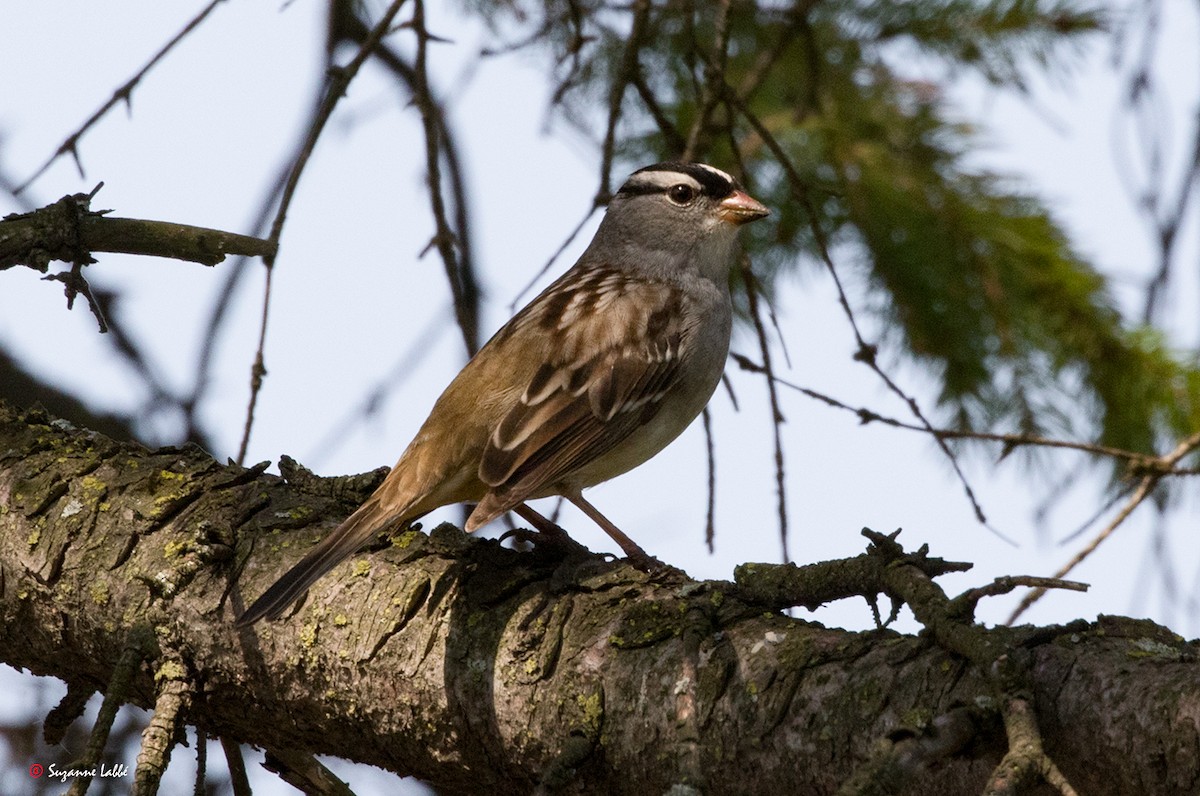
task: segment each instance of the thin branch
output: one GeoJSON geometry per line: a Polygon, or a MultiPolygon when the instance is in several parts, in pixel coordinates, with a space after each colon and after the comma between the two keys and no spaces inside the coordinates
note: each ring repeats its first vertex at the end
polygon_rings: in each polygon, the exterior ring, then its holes
{"type": "MultiPolygon", "coordinates": [[[[428,84],[423,46],[418,49],[418,64],[412,65],[386,45],[381,44],[373,53],[374,59],[407,87],[411,101],[420,111],[425,132],[427,163],[426,172],[436,229],[430,245],[437,244],[454,301],[454,312],[468,353],[475,353],[479,344],[479,315],[480,295],[471,242],[469,212],[464,176],[455,136],[447,119],[443,104],[435,98],[428,84]],[[448,174],[449,191],[453,200],[454,225],[449,224],[442,194],[442,158],[448,174]]],[[[327,51],[331,55],[342,41],[359,47],[370,34],[370,28],[356,15],[357,4],[343,0],[332,5],[327,51]]],[[[443,41],[427,32],[423,22],[410,24],[422,40],[443,41]]]]}
{"type": "Polygon", "coordinates": [[[810,220],[810,227],[822,261],[833,281],[838,297],[839,304],[851,327],[859,351],[873,347],[866,343],[849,302],[846,291],[829,254],[830,242],[823,228],[818,222],[819,215],[802,176],[797,171],[782,146],[770,131],[732,87],[726,85],[723,89],[723,99],[742,116],[760,137],[783,170],[793,194],[802,205],[810,220]]]}
{"type": "Polygon", "coordinates": [[[182,657],[175,650],[168,650],[159,660],[155,678],[158,691],[151,720],[143,731],[134,778],[132,792],[134,796],[154,796],[158,793],[162,777],[169,763],[172,750],[185,721],[188,709],[194,698],[195,688],[182,657]]]}
{"type": "Polygon", "coordinates": [[[1137,488],[1133,482],[1126,482],[1103,502],[1087,519],[1080,523],[1076,529],[1057,541],[1057,544],[1061,546],[1069,544],[1085,534],[1091,528],[1096,524],[1115,506],[1137,488]]]}
{"type": "MultiPolygon", "coordinates": [[[[924,425],[905,422],[864,407],[854,407],[828,395],[802,386],[777,376],[771,376],[773,380],[777,383],[836,409],[854,414],[865,424],[876,422],[896,428],[928,434],[937,438],[951,440],[977,440],[1003,443],[1005,449],[1001,456],[1006,456],[1016,448],[1028,446],[1068,449],[1126,460],[1133,466],[1154,466],[1156,471],[1164,475],[1192,475],[1189,469],[1179,468],[1161,469],[1156,463],[1158,459],[1147,454],[1093,443],[1079,442],[1042,437],[1027,433],[999,433],[930,427],[924,425]]],[[[763,366],[736,352],[729,355],[742,370],[762,374],[767,372],[763,366]]]]}
{"type": "Polygon", "coordinates": [[[427,69],[428,41],[437,39],[426,30],[424,0],[415,0],[411,26],[417,38],[417,44],[414,71],[415,78],[411,84],[414,101],[419,111],[424,133],[426,171],[431,209],[434,217],[436,232],[429,246],[437,249],[443,263],[454,300],[455,313],[468,353],[473,355],[479,348],[478,314],[479,304],[479,291],[472,271],[464,268],[458,257],[456,246],[462,247],[461,237],[467,231],[461,227],[457,236],[447,220],[441,182],[442,125],[438,122],[444,118],[430,88],[427,69]]]}
{"type": "Polygon", "coordinates": [[[93,292],[90,285],[82,273],[83,266],[93,261],[89,259],[87,262],[79,261],[74,262],[70,270],[49,275],[43,278],[44,281],[58,281],[63,282],[68,311],[74,308],[74,299],[80,294],[84,296],[93,315],[97,322],[101,334],[107,333],[110,327],[97,296],[93,292]]]}
{"type": "MultiPolygon", "coordinates": [[[[100,183],[92,192],[69,195],[50,205],[25,213],[9,215],[0,221],[0,270],[22,265],[44,273],[55,260],[72,263],[69,270],[44,277],[64,284],[68,309],[73,308],[75,298],[81,294],[85,297],[102,334],[114,330],[113,341],[117,349],[145,380],[154,401],[185,408],[153,374],[142,353],[120,326],[111,324],[105,306],[113,304],[113,294],[103,290],[94,290],[83,274],[83,267],[95,262],[93,252],[101,251],[164,257],[213,265],[222,261],[228,252],[264,256],[272,250],[267,241],[214,229],[157,221],[107,217],[104,211],[95,211],[89,206],[104,183],[100,183]]],[[[202,436],[189,421],[187,438],[197,441],[202,436]]]]}
{"type": "Polygon", "coordinates": [[[1143,323],[1150,323],[1160,311],[1160,302],[1171,280],[1177,236],[1200,177],[1200,115],[1196,116],[1197,126],[1193,131],[1191,158],[1180,179],[1177,194],[1168,209],[1166,205],[1168,144],[1171,125],[1166,123],[1166,110],[1154,75],[1163,26],[1163,4],[1159,2],[1142,3],[1136,19],[1140,24],[1140,30],[1128,25],[1126,31],[1140,34],[1140,41],[1132,43],[1118,36],[1115,53],[1135,52],[1133,67],[1126,81],[1124,103],[1113,123],[1130,123],[1134,139],[1131,146],[1138,148],[1146,174],[1141,186],[1120,149],[1114,152],[1115,163],[1134,204],[1145,216],[1157,249],[1158,268],[1146,283],[1142,317],[1143,323]]]}
{"type": "MultiPolygon", "coordinates": [[[[1148,472],[1142,478],[1136,490],[1110,523],[1096,535],[1090,543],[1076,553],[1071,560],[1054,574],[1054,579],[1063,578],[1088,557],[1107,539],[1116,531],[1133,512],[1153,491],[1158,484],[1174,467],[1183,457],[1200,447],[1200,431],[1183,440],[1168,454],[1154,461],[1154,468],[1147,466],[1148,472]]],[[[1045,588],[1038,588],[1026,595],[1007,620],[1007,624],[1012,624],[1030,607],[1046,593],[1045,588]]]]}
{"type": "MultiPolygon", "coordinates": [[[[724,86],[724,97],[751,125],[760,136],[784,171],[794,194],[805,207],[820,257],[835,285],[840,305],[854,335],[857,347],[854,359],[867,365],[884,383],[890,391],[906,403],[912,413],[931,433],[934,429],[915,399],[899,387],[877,362],[878,348],[865,342],[829,251],[828,239],[818,220],[819,216],[803,181],[780,144],[766,127],[729,86],[724,86]]],[[[979,522],[996,536],[1013,544],[1011,540],[990,525],[954,453],[944,440],[935,437],[939,446],[950,462],[979,522]]]]}
{"type": "MultiPolygon", "coordinates": [[[[933,641],[946,650],[973,663],[989,682],[1003,718],[1009,742],[1008,752],[994,771],[984,792],[989,796],[1016,796],[1022,786],[1036,778],[1058,787],[1062,796],[1077,796],[1052,760],[1045,752],[1031,702],[1033,674],[1029,659],[1013,654],[1014,644],[995,628],[989,631],[971,618],[974,605],[981,597],[1005,591],[1020,584],[1017,579],[995,581],[991,585],[967,592],[960,598],[951,601],[929,575],[914,566],[911,555],[882,568],[886,594],[904,600],[933,641]]],[[[879,551],[885,554],[891,547],[893,556],[899,552],[895,539],[863,530],[879,551]]],[[[1080,583],[1049,581],[1044,584],[1057,588],[1080,588],[1080,583]]],[[[918,563],[924,552],[923,547],[916,557],[918,563]]]]}
{"type": "MultiPolygon", "coordinates": [[[[196,420],[196,410],[204,398],[211,383],[210,375],[220,336],[224,330],[229,311],[249,270],[249,258],[243,255],[234,260],[228,269],[215,299],[212,304],[200,338],[200,349],[196,359],[193,382],[189,394],[179,400],[184,410],[188,436],[198,432],[196,420]]],[[[257,214],[250,228],[257,233],[261,232],[269,222],[286,183],[292,165],[298,157],[298,153],[287,158],[286,165],[281,168],[267,193],[263,198],[257,214]]]]}
{"type": "Polygon", "coordinates": [[[664,145],[667,150],[681,152],[687,147],[687,142],[674,123],[667,116],[658,100],[654,95],[642,72],[639,68],[634,73],[632,83],[643,103],[654,121],[659,132],[664,138],[664,145]]]}
{"type": "Polygon", "coordinates": [[[602,158],[600,172],[601,187],[598,193],[602,203],[606,204],[611,193],[611,173],[615,152],[616,129],[620,118],[625,89],[632,81],[639,68],[639,54],[651,8],[650,0],[634,0],[632,24],[617,74],[613,76],[612,88],[609,98],[608,116],[602,150],[602,158]]]}
{"type": "Polygon", "coordinates": [[[707,488],[705,541],[710,554],[714,553],[715,529],[716,462],[715,457],[715,442],[713,433],[711,413],[707,407],[702,412],[702,421],[706,444],[707,488]]]}
{"type": "Polygon", "coordinates": [[[1008,594],[1020,587],[1046,589],[1056,589],[1080,592],[1089,591],[1090,585],[1082,582],[1034,576],[1000,576],[991,583],[984,586],[972,588],[954,598],[953,602],[956,607],[963,609],[962,614],[972,615],[979,601],[986,597],[1000,596],[1008,594]]]}
{"type": "MultiPolygon", "coordinates": [[[[801,22],[796,24],[780,25],[779,39],[768,49],[760,50],[757,54],[754,64],[748,69],[736,91],[747,103],[773,73],[777,63],[783,56],[788,46],[800,30],[801,22]]],[[[807,13],[806,9],[794,13],[800,20],[807,13]]]]}
{"type": "Polygon", "coordinates": [[[58,158],[69,152],[75,160],[81,178],[85,176],[77,151],[79,139],[110,110],[120,102],[130,103],[133,90],[144,76],[164,57],[202,22],[223,0],[213,0],[173,38],[156,53],[146,65],[124,84],[115,90],[111,98],[64,141],[43,165],[24,182],[14,189],[13,194],[19,194],[25,190],[36,180],[41,177],[58,158]]]}
{"type": "Polygon", "coordinates": [[[208,750],[208,738],[206,732],[200,728],[196,728],[196,748],[195,752],[196,764],[196,771],[193,783],[193,796],[205,796],[205,785],[208,774],[207,754],[208,750]]]}
{"type": "Polygon", "coordinates": [[[335,107],[362,66],[391,28],[394,18],[406,0],[395,0],[371,31],[351,61],[343,67],[330,67],[325,91],[318,109],[310,126],[303,146],[289,174],[271,230],[269,240],[276,242],[280,239],[288,210],[303,172],[319,138],[335,107]]]}
{"type": "Polygon", "coordinates": [[[257,348],[251,369],[250,396],[243,427],[243,432],[236,460],[238,465],[244,465],[254,421],[257,399],[262,387],[263,379],[266,374],[264,351],[268,323],[273,281],[270,277],[274,269],[269,267],[264,287],[257,348]]]}
{"type": "Polygon", "coordinates": [[[1143,323],[1150,323],[1155,315],[1160,295],[1168,286],[1178,233],[1187,216],[1187,209],[1196,191],[1196,187],[1200,182],[1200,113],[1195,120],[1191,160],[1181,181],[1178,194],[1169,214],[1158,220],[1156,229],[1159,247],[1159,268],[1148,284],[1143,314],[1143,323]]]}
{"type": "Polygon", "coordinates": [[[518,304],[526,294],[531,291],[533,287],[553,266],[556,261],[573,242],[595,213],[602,206],[601,195],[604,189],[601,188],[594,199],[590,208],[542,267],[515,296],[508,307],[510,313],[516,312],[518,304]]]}
{"type": "Polygon", "coordinates": [[[333,423],[323,438],[314,447],[310,459],[312,463],[316,463],[336,450],[349,436],[358,422],[375,412],[393,385],[410,375],[423,359],[434,351],[434,344],[447,327],[444,321],[444,312],[439,309],[427,326],[414,337],[410,346],[398,356],[389,371],[372,386],[356,405],[348,408],[340,420],[333,423]]]}
{"type": "MultiPolygon", "coordinates": [[[[119,709],[129,699],[129,690],[141,664],[147,659],[152,642],[145,625],[137,625],[129,630],[121,655],[114,667],[84,753],[75,763],[73,767],[86,771],[94,770],[101,759],[119,709]]],[[[74,780],[67,792],[69,796],[83,796],[92,781],[92,776],[84,776],[74,780]]]]}
{"type": "Polygon", "coordinates": [[[772,415],[777,506],[782,554],[782,559],[785,563],[790,560],[788,545],[788,521],[786,497],[785,470],[781,430],[781,426],[785,419],[781,410],[770,357],[770,347],[765,328],[760,315],[755,278],[750,268],[748,257],[743,255],[740,262],[740,268],[746,290],[750,313],[755,329],[764,366],[769,399],[772,415]]]}
{"type": "Polygon", "coordinates": [[[726,84],[725,72],[728,60],[728,17],[730,5],[730,0],[718,0],[713,23],[715,31],[713,49],[715,57],[705,59],[705,80],[702,85],[699,111],[690,129],[681,159],[687,161],[695,160],[701,150],[701,137],[707,129],[711,118],[721,99],[721,87],[726,84]]]}
{"type": "Polygon", "coordinates": [[[233,796],[252,796],[252,791],[250,787],[244,759],[241,752],[241,747],[234,741],[225,736],[221,736],[220,741],[230,774],[230,779],[233,796]]]}
{"type": "Polygon", "coordinates": [[[269,312],[273,269],[278,245],[289,207],[294,196],[301,176],[315,148],[317,142],[336,105],[364,63],[390,30],[395,17],[406,0],[394,0],[350,62],[344,67],[330,69],[326,90],[299,154],[285,184],[268,240],[276,247],[276,253],[264,258],[267,268],[259,335],[254,361],[251,370],[251,389],[237,462],[244,463],[253,426],[257,400],[265,373],[264,354],[269,312]]]}
{"type": "Polygon", "coordinates": [[[82,227],[83,241],[92,251],[111,252],[160,257],[193,262],[211,267],[223,261],[229,254],[250,257],[265,257],[274,251],[272,244],[260,238],[208,228],[168,222],[109,217],[86,217],[82,227]]]}
{"type": "Polygon", "coordinates": [[[274,772],[284,781],[308,796],[354,796],[354,792],[335,774],[317,760],[315,756],[298,749],[275,747],[266,749],[265,768],[274,772]]]}

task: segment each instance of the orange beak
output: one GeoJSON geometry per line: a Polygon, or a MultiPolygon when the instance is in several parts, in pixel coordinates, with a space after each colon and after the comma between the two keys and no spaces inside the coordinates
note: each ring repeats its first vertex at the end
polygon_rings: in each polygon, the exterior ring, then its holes
{"type": "Polygon", "coordinates": [[[770,212],[768,208],[741,190],[736,190],[720,202],[718,212],[719,216],[724,220],[736,225],[742,225],[767,216],[770,212]]]}

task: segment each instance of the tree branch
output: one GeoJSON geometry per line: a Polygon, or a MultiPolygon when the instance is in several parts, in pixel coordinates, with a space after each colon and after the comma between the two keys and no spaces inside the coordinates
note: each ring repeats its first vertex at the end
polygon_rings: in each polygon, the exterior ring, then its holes
{"type": "MultiPolygon", "coordinates": [[[[0,655],[7,664],[62,678],[73,687],[107,691],[130,642],[117,628],[150,624],[159,643],[133,674],[122,699],[147,708],[170,698],[178,720],[224,737],[272,749],[332,754],[425,778],[452,792],[529,792],[541,783],[564,792],[648,793],[685,785],[708,792],[832,793],[863,765],[878,738],[927,737],[906,754],[940,761],[919,776],[921,796],[981,791],[1009,744],[1000,728],[1000,704],[989,708],[993,673],[935,643],[943,634],[910,638],[887,631],[848,633],[766,611],[729,584],[692,581],[680,572],[651,576],[597,557],[563,560],[550,551],[518,553],[442,525],[431,534],[403,532],[384,548],[343,565],[316,586],[303,606],[282,622],[238,633],[230,625],[234,609],[276,577],[353,505],[357,492],[289,467],[290,481],[252,469],[220,465],[195,447],[151,451],[0,408],[0,655]],[[936,723],[962,705],[975,705],[986,714],[966,743],[962,721],[936,723]],[[170,660],[187,679],[153,679],[170,660]],[[185,683],[194,690],[189,701],[163,695],[185,683]]],[[[1195,647],[1149,623],[1108,619],[1061,628],[966,628],[1024,663],[1046,752],[1081,793],[1174,793],[1200,775],[1195,647]],[[1137,750],[1159,748],[1172,765],[1160,767],[1137,750]]],[[[908,563],[882,571],[892,594],[928,577],[908,563]]]]}
{"type": "Polygon", "coordinates": [[[223,261],[227,255],[266,256],[274,251],[273,245],[261,239],[224,231],[170,222],[108,217],[105,211],[94,211],[89,207],[95,192],[66,196],[52,204],[31,212],[6,216],[0,223],[0,271],[21,264],[45,274],[51,261],[91,263],[94,251],[163,257],[213,266],[223,261]]]}

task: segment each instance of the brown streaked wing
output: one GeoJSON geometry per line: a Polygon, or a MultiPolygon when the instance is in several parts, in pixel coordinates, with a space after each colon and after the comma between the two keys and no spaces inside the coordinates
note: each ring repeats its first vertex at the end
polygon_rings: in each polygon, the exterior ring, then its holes
{"type": "Polygon", "coordinates": [[[536,372],[521,402],[507,413],[491,437],[480,462],[479,478],[504,496],[502,503],[511,506],[557,482],[616,446],[658,411],[660,400],[678,379],[679,313],[671,307],[682,299],[675,288],[664,284],[625,281],[609,280],[606,312],[578,318],[568,328],[555,330],[569,338],[560,350],[577,354],[587,351],[593,356],[583,361],[546,363],[536,372]],[[613,329],[614,319],[623,322],[624,329],[613,329]]]}

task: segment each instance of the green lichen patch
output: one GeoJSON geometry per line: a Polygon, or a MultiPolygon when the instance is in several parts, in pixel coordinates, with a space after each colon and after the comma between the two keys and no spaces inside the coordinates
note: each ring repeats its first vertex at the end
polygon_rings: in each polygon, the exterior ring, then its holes
{"type": "Polygon", "coordinates": [[[1177,646],[1165,643],[1156,639],[1144,637],[1132,641],[1131,648],[1126,652],[1130,658],[1156,658],[1171,661],[1181,660],[1183,656],[1181,651],[1177,646]]]}
{"type": "Polygon", "coordinates": [[[165,661],[155,673],[155,678],[156,682],[160,682],[171,680],[183,680],[186,676],[186,670],[181,663],[174,661],[165,661]]]}
{"type": "Polygon", "coordinates": [[[106,605],[111,598],[111,594],[108,582],[105,580],[98,580],[91,583],[89,587],[89,592],[92,602],[97,605],[106,605]]]}
{"type": "Polygon", "coordinates": [[[597,691],[589,694],[580,694],[576,696],[576,702],[579,709],[583,729],[587,737],[594,739],[598,737],[603,723],[604,711],[603,695],[597,691]]]}

